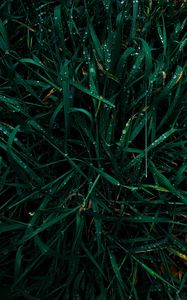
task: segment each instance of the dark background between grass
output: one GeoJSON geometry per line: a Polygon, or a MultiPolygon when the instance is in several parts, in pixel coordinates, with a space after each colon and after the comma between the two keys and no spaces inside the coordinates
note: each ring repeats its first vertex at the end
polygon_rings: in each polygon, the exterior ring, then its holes
{"type": "Polygon", "coordinates": [[[0,6],[0,207],[0,299],[28,299],[32,300],[47,299],[83,299],[90,300],[121,299],[125,300],[186,299],[187,275],[186,269],[187,261],[187,167],[186,163],[187,145],[187,100],[186,54],[187,37],[186,30],[187,12],[186,1],[117,1],[112,0],[50,1],[2,0],[0,6]]]}

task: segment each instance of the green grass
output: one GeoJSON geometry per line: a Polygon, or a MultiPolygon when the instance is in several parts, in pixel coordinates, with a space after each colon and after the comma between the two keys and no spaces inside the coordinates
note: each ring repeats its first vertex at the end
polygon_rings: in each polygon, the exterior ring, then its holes
{"type": "Polygon", "coordinates": [[[41,299],[134,300],[174,299],[179,300],[187,299],[186,289],[187,285],[187,205],[187,76],[187,44],[186,23],[187,1],[117,1],[112,0],[48,1],[4,0],[0,5],[1,18],[0,25],[0,283],[0,292],[4,298],[37,300],[41,299]]]}

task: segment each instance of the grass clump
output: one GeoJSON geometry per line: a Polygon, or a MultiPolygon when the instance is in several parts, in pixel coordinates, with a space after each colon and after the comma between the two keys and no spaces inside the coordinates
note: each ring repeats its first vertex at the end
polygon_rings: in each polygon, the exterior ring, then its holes
{"type": "Polygon", "coordinates": [[[185,30],[187,9],[185,1],[114,1],[110,0],[96,1],[13,1],[1,2],[0,41],[0,240],[0,272],[1,292],[14,299],[86,299],[90,300],[121,299],[149,300],[154,299],[185,299],[187,250],[186,206],[187,202],[186,186],[187,180],[186,155],[187,151],[186,58],[187,35],[185,30]]]}

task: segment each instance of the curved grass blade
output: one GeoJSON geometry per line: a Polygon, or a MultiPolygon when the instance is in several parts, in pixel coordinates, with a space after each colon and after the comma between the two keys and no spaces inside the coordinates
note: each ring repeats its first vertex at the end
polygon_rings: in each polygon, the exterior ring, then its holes
{"type": "Polygon", "coordinates": [[[0,49],[2,49],[4,51],[8,51],[9,49],[9,41],[7,32],[4,24],[2,20],[0,18],[0,49]]]}
{"type": "Polygon", "coordinates": [[[131,257],[139,264],[141,265],[143,269],[147,271],[152,277],[157,278],[163,282],[165,284],[171,288],[175,290],[176,290],[176,287],[172,285],[161,276],[150,268],[145,264],[138,259],[133,255],[131,257]]]}

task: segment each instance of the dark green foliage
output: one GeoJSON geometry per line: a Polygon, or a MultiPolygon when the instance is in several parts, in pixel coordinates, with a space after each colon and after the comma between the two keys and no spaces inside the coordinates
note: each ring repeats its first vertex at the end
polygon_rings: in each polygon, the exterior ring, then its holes
{"type": "Polygon", "coordinates": [[[1,18],[0,23],[0,272],[0,299],[23,299],[35,300],[44,299],[85,299],[89,300],[126,299],[144,300],[163,299],[186,300],[187,276],[186,268],[187,260],[187,166],[186,162],[187,152],[187,59],[186,52],[187,40],[186,27],[187,1],[119,1],[115,0],[49,1],[3,0],[0,5],[1,18]]]}

